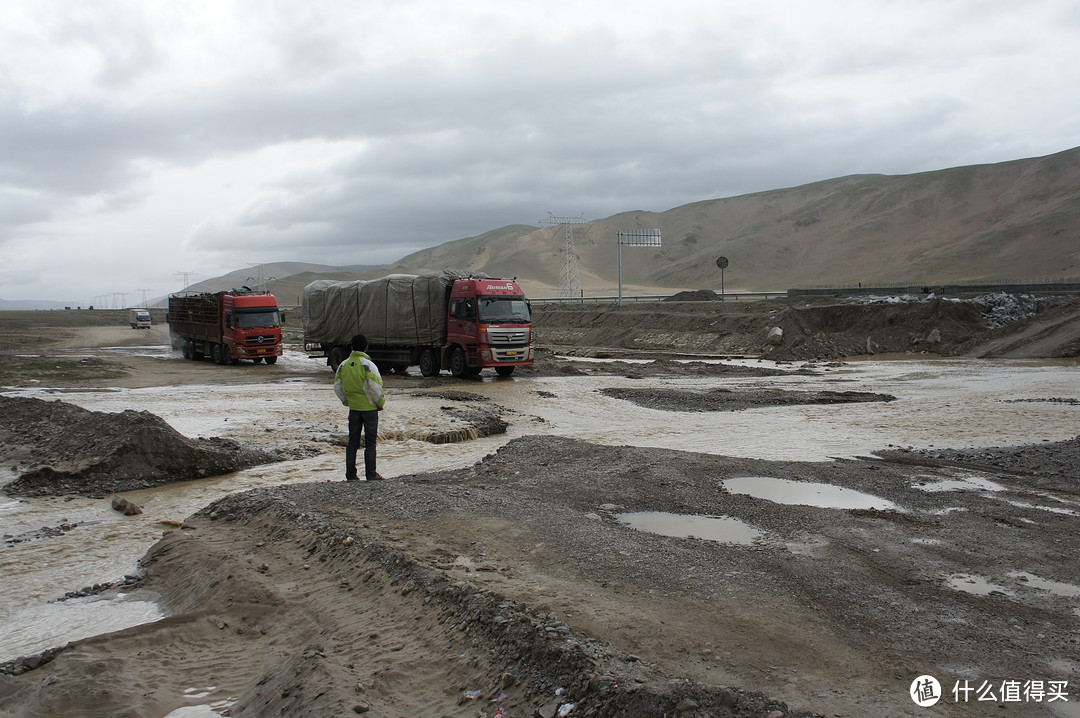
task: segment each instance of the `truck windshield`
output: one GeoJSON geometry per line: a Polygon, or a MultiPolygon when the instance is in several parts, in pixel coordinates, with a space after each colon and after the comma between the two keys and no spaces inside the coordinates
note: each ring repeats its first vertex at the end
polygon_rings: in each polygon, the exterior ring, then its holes
{"type": "Polygon", "coordinates": [[[236,324],[238,328],[243,329],[268,328],[277,327],[280,325],[279,313],[276,309],[262,309],[258,310],[236,311],[236,324]]]}
{"type": "Polygon", "coordinates": [[[530,314],[528,304],[523,297],[501,296],[480,296],[479,301],[479,321],[483,323],[515,323],[526,324],[530,323],[530,314]]]}

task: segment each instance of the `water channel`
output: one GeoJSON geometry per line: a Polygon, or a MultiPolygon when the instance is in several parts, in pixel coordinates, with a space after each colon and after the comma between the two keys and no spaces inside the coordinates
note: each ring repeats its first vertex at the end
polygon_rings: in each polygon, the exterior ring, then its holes
{"type": "MultiPolygon", "coordinates": [[[[792,374],[765,378],[680,377],[640,379],[594,374],[586,376],[498,379],[493,377],[443,386],[482,395],[507,410],[510,427],[506,435],[440,446],[407,437],[380,443],[380,470],[387,478],[471,465],[515,437],[530,434],[564,435],[607,445],[629,444],[775,460],[823,460],[864,455],[885,447],[961,447],[1006,445],[1072,438],[1078,434],[1080,405],[1050,399],[1080,400],[1080,368],[1074,363],[941,360],[859,361],[819,368],[814,376],[792,374]],[[642,387],[643,382],[680,389],[753,387],[844,390],[890,393],[898,398],[893,402],[778,407],[729,412],[671,412],[649,409],[597,393],[603,387],[642,387]]],[[[122,517],[106,501],[81,498],[13,499],[0,495],[0,534],[16,535],[62,524],[79,524],[62,535],[9,544],[0,549],[0,661],[35,652],[72,640],[156,619],[160,614],[153,602],[94,598],[51,602],[66,592],[136,572],[139,557],[174,523],[223,495],[256,487],[343,479],[343,449],[329,444],[326,454],[260,467],[234,474],[124,494],[145,510],[141,516],[122,517]]],[[[347,431],[327,370],[326,376],[299,376],[271,383],[56,392],[46,387],[4,392],[67,401],[89,409],[113,412],[131,408],[156,413],[184,435],[268,441],[347,431]]],[[[398,429],[401,437],[447,402],[410,387],[410,378],[388,381],[389,405],[381,420],[383,429],[398,429]]],[[[181,361],[172,352],[157,352],[160,361],[181,361]]],[[[283,358],[281,365],[308,361],[296,354],[283,358]]],[[[13,477],[10,467],[1,467],[0,484],[13,477]]],[[[594,373],[604,368],[591,362],[594,373]]]]}

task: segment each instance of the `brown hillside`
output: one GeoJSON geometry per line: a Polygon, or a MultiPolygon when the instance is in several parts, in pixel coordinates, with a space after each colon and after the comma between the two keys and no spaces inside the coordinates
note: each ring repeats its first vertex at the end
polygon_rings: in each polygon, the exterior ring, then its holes
{"type": "MultiPolygon", "coordinates": [[[[1013,280],[1073,277],[1080,275],[1080,147],[1047,157],[897,176],[873,175],[852,176],[791,188],[689,204],[660,213],[628,212],[598,220],[576,242],[581,283],[587,293],[614,292],[618,274],[616,232],[636,228],[661,228],[665,245],[658,249],[625,248],[623,255],[624,284],[639,288],[720,288],[716,257],[726,255],[731,263],[725,275],[727,289],[777,290],[806,285],[953,282],[971,280],[1013,280]]],[[[514,225],[411,254],[389,268],[396,272],[417,272],[460,266],[498,276],[518,276],[537,297],[558,286],[563,235],[559,228],[514,225]]]]}

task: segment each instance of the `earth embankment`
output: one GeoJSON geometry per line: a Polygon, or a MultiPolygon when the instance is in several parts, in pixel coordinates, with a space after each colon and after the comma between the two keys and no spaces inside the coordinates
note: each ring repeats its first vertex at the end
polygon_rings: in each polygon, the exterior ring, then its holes
{"type": "Polygon", "coordinates": [[[558,351],[579,355],[601,355],[627,351],[667,355],[697,355],[763,357],[779,360],[824,360],[871,354],[932,353],[947,356],[1034,358],[1070,357],[1080,355],[1080,299],[1072,297],[1020,298],[1002,294],[973,299],[902,297],[817,299],[812,301],[766,300],[751,302],[688,302],[630,303],[623,305],[552,304],[534,308],[537,341],[558,351]],[[780,338],[769,338],[774,327],[781,330],[780,338]]]}

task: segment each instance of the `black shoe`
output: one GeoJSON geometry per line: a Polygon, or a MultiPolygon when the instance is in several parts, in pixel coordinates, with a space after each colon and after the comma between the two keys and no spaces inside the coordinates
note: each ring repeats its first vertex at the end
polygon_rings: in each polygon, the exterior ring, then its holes
{"type": "Polygon", "coordinates": [[[384,480],[384,477],[377,473],[365,477],[367,481],[384,480]]]}
{"type": "Polygon", "coordinates": [[[357,476],[347,476],[345,480],[348,481],[357,481],[359,480],[357,476]]]}

